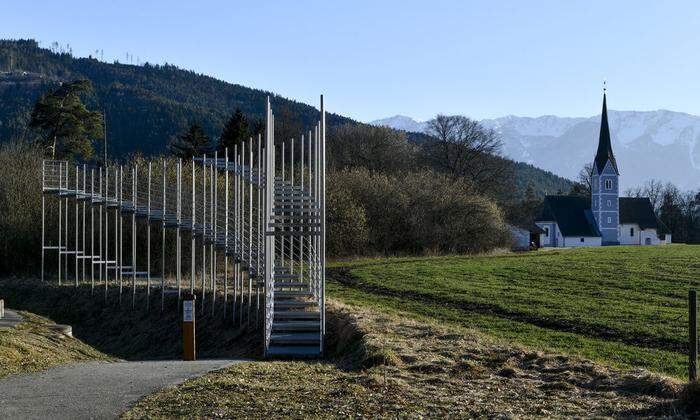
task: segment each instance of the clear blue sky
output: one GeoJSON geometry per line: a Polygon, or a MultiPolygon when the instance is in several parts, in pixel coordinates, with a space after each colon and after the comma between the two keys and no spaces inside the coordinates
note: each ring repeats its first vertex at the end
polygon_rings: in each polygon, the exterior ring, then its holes
{"type": "Polygon", "coordinates": [[[320,92],[327,96],[328,109],[363,121],[401,113],[425,120],[438,112],[463,114],[479,119],[511,114],[529,116],[548,114],[564,116],[588,116],[599,112],[602,79],[608,79],[611,109],[651,110],[661,108],[700,114],[700,4],[696,1],[369,1],[146,1],[7,1],[0,12],[0,38],[35,38],[47,46],[54,41],[72,46],[75,55],[85,56],[97,49],[104,49],[105,59],[125,61],[127,52],[153,63],[167,62],[231,82],[272,91],[314,105],[320,92]]]}

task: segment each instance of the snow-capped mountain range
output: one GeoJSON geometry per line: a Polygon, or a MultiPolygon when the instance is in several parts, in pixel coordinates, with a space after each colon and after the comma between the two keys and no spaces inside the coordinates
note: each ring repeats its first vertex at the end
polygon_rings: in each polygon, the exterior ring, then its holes
{"type": "MultiPolygon", "coordinates": [[[[700,116],[664,110],[639,112],[635,111],[608,111],[614,152],[620,168],[622,190],[642,184],[651,178],[669,181],[686,190],[700,188],[700,116]]],[[[480,121],[487,128],[492,128],[500,134],[504,144],[503,155],[517,161],[522,161],[574,180],[583,166],[593,160],[597,146],[601,115],[577,118],[550,116],[542,116],[538,118],[510,116],[480,121]]],[[[369,124],[385,126],[408,131],[424,132],[428,122],[417,121],[405,116],[397,116],[374,121],[369,124]]]]}

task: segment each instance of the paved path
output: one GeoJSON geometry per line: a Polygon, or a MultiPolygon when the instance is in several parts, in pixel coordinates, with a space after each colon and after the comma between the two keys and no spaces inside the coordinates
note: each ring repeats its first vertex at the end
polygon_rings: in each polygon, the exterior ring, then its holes
{"type": "Polygon", "coordinates": [[[15,312],[11,310],[5,309],[5,316],[2,318],[0,318],[0,328],[12,328],[19,324],[23,319],[20,315],[15,312]]]}
{"type": "Polygon", "coordinates": [[[166,387],[183,382],[187,379],[240,362],[236,360],[206,360],[193,362],[171,361],[120,362],[89,362],[62,366],[38,373],[11,376],[0,380],[0,419],[108,419],[115,418],[140,398],[166,387]]]}

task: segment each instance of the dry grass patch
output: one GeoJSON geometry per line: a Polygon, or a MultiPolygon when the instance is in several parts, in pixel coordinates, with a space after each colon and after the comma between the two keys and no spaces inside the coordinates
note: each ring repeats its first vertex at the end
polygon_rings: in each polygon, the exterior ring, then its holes
{"type": "Polygon", "coordinates": [[[0,328],[0,377],[17,373],[23,373],[44,370],[57,365],[80,361],[99,360],[109,360],[110,357],[98,351],[77,339],[65,335],[55,329],[49,327],[54,324],[50,320],[28,312],[19,312],[26,319],[15,328],[0,328]]]}
{"type": "Polygon", "coordinates": [[[330,344],[334,359],[323,362],[252,362],[225,369],[146,398],[125,414],[124,418],[216,417],[291,418],[366,417],[485,416],[500,415],[523,417],[560,416],[651,416],[676,414],[675,400],[681,388],[679,381],[641,371],[627,372],[604,367],[583,359],[509,347],[477,332],[410,320],[331,302],[330,307],[329,337],[336,337],[330,344]]]}

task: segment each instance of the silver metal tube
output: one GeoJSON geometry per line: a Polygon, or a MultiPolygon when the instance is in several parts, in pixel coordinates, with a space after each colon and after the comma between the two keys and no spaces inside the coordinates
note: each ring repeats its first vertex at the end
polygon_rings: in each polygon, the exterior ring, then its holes
{"type": "Polygon", "coordinates": [[[207,205],[207,185],[206,181],[207,177],[206,166],[206,153],[203,157],[202,172],[203,185],[202,196],[203,197],[202,204],[202,216],[203,214],[202,223],[202,306],[202,314],[204,314],[206,293],[206,254],[207,247],[206,243],[207,227],[206,221],[207,205]]]}
{"type": "Polygon", "coordinates": [[[167,168],[165,159],[163,159],[162,166],[162,195],[163,193],[162,202],[162,225],[161,261],[161,313],[164,309],[165,293],[165,261],[166,253],[165,255],[166,232],[166,213],[167,205],[166,194],[167,176],[166,172],[167,168]]]}
{"type": "Polygon", "coordinates": [[[176,194],[176,215],[177,219],[176,236],[176,279],[177,289],[178,309],[181,299],[181,284],[182,280],[181,271],[181,214],[182,206],[181,197],[182,187],[181,183],[182,179],[181,172],[182,164],[182,160],[178,159],[176,178],[177,185],[176,194]]]}
{"type": "Polygon", "coordinates": [[[191,273],[190,292],[193,296],[195,287],[196,265],[196,238],[195,234],[196,216],[196,187],[195,183],[196,165],[193,157],[192,161],[191,172],[191,190],[192,188],[191,197],[191,223],[192,221],[191,228],[191,273]]]}
{"type": "Polygon", "coordinates": [[[115,251],[118,251],[118,258],[115,258],[115,261],[118,261],[115,266],[115,279],[117,275],[119,279],[119,304],[121,305],[122,301],[123,283],[123,218],[121,213],[123,194],[123,167],[121,164],[118,168],[118,176],[114,179],[118,181],[118,189],[114,191],[118,194],[117,197],[118,202],[115,211],[115,220],[116,224],[114,228],[118,228],[118,236],[115,234],[115,251]]]}
{"type": "Polygon", "coordinates": [[[212,169],[212,188],[213,192],[212,211],[213,238],[212,251],[212,315],[214,315],[216,307],[216,292],[217,270],[217,252],[218,230],[217,226],[218,218],[218,205],[217,201],[218,195],[218,152],[215,150],[214,157],[214,165],[212,169]]]}
{"type": "Polygon", "coordinates": [[[224,155],[225,162],[224,167],[224,193],[225,195],[224,200],[225,204],[224,209],[224,254],[224,293],[223,316],[226,320],[228,303],[228,256],[229,242],[228,243],[229,234],[229,169],[228,148],[224,148],[224,155]]]}
{"type": "Polygon", "coordinates": [[[62,169],[63,165],[59,163],[59,183],[58,202],[59,206],[58,219],[58,283],[60,287],[62,281],[61,276],[62,271],[61,267],[62,253],[62,200],[60,196],[62,187],[62,169]]]}
{"type": "Polygon", "coordinates": [[[78,198],[79,188],[78,184],[79,176],[79,168],[76,164],[76,168],[75,177],[76,175],[75,184],[75,190],[76,196],[74,210],[75,208],[75,221],[74,225],[75,237],[75,254],[73,254],[75,258],[75,286],[77,289],[79,280],[78,277],[79,252],[78,239],[78,198]]]}
{"type": "Polygon", "coordinates": [[[137,240],[136,236],[137,232],[136,221],[136,214],[138,207],[138,186],[137,182],[138,176],[138,168],[135,164],[132,170],[132,202],[133,206],[132,221],[132,231],[131,235],[132,239],[132,280],[132,310],[135,306],[136,296],[136,254],[137,240]]]}
{"type": "Polygon", "coordinates": [[[151,202],[151,192],[152,170],[152,165],[150,161],[148,163],[147,186],[147,214],[146,218],[147,232],[147,266],[146,270],[147,274],[147,282],[146,299],[147,311],[151,310],[150,309],[151,275],[151,202]]]}

